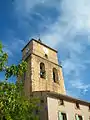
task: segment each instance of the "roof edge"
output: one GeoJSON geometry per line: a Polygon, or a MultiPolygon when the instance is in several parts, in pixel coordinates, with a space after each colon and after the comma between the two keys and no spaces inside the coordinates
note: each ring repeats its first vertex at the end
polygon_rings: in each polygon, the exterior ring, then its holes
{"type": "Polygon", "coordinates": [[[20,51],[23,51],[27,46],[30,42],[34,41],[50,49],[56,52],[57,54],[58,51],[54,49],[43,43],[33,38],[24,46],[24,48],[20,51]]]}
{"type": "Polygon", "coordinates": [[[34,91],[37,92],[46,93],[46,96],[49,96],[60,99],[60,98],[64,100],[72,102],[77,103],[88,106],[90,106],[90,102],[86,101],[76,98],[66,95],[57,93],[56,92],[46,91],[34,91]]]}

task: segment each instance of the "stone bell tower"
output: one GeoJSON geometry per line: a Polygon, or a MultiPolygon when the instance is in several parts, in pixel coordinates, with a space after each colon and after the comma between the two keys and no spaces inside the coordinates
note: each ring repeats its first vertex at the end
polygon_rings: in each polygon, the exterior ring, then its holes
{"type": "Polygon", "coordinates": [[[62,68],[60,64],[59,66],[57,55],[57,51],[50,47],[44,44],[39,40],[32,39],[22,50],[22,54],[23,60],[26,60],[28,65],[28,67],[26,73],[24,75],[24,84],[25,92],[28,96],[29,95],[33,92],[36,91],[47,91],[59,93],[64,94],[66,94],[64,85],[64,81],[62,72],[62,68]]]}

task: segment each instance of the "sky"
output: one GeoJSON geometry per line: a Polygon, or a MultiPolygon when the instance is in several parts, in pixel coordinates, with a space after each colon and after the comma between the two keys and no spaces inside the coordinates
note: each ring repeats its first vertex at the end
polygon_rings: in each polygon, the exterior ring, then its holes
{"type": "MultiPolygon", "coordinates": [[[[18,64],[21,60],[21,49],[26,45],[28,41],[32,38],[38,39],[40,35],[40,37],[43,43],[47,44],[49,46],[58,50],[58,55],[59,61],[62,65],[65,84],[65,87],[68,95],[85,100],[90,101],[90,48],[90,0],[0,0],[0,39],[4,45],[4,51],[6,51],[9,55],[8,65],[9,64],[18,64]]],[[[4,79],[4,75],[0,73],[0,80],[4,79]]]]}

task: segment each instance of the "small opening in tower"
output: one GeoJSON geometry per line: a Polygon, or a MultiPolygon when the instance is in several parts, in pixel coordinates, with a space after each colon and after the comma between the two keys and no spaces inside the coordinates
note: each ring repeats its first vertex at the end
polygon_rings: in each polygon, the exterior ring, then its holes
{"type": "Polygon", "coordinates": [[[58,73],[56,68],[53,68],[53,81],[57,83],[58,81],[58,73]]]}
{"type": "Polygon", "coordinates": [[[49,55],[45,54],[45,57],[48,58],[48,56],[49,55]]]}
{"type": "Polygon", "coordinates": [[[41,78],[45,78],[46,76],[45,66],[44,63],[40,63],[40,76],[41,78]]]}

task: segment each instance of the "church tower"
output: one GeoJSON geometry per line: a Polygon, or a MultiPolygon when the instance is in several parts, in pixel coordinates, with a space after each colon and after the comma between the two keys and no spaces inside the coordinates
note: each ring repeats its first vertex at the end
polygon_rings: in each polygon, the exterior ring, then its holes
{"type": "Polygon", "coordinates": [[[58,61],[57,52],[56,50],[44,44],[39,40],[32,39],[22,50],[22,59],[27,61],[28,67],[26,73],[24,75],[24,86],[26,95],[30,95],[33,93],[31,92],[38,91],[48,91],[62,94],[66,94],[65,89],[63,76],[62,71],[62,67],[63,66],[59,65],[58,61]]]}

